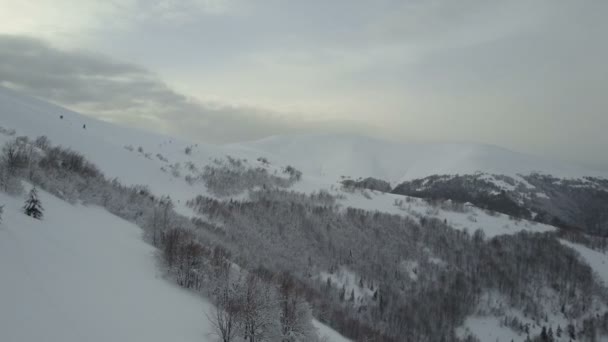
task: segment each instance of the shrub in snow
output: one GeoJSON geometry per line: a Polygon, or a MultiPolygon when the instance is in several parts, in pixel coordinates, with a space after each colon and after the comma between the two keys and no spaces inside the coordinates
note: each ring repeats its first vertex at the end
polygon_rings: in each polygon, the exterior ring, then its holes
{"type": "Polygon", "coordinates": [[[32,217],[36,219],[41,219],[43,215],[43,209],[40,201],[38,197],[36,187],[32,188],[24,205],[23,209],[25,214],[32,217]]]}

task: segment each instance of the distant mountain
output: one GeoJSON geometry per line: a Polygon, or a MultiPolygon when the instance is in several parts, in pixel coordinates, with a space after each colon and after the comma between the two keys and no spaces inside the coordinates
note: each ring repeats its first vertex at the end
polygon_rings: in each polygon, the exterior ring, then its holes
{"type": "Polygon", "coordinates": [[[448,199],[463,203],[468,202],[480,207],[517,217],[546,223],[569,230],[576,230],[603,237],[608,236],[608,179],[593,177],[571,178],[558,178],[551,175],[536,173],[514,177],[481,173],[470,175],[434,175],[401,183],[393,189],[391,193],[431,199],[448,199]]]}
{"type": "Polygon", "coordinates": [[[505,175],[515,177],[520,174],[527,175],[533,173],[549,174],[561,178],[579,178],[585,176],[608,177],[608,173],[588,169],[574,165],[548,160],[541,157],[514,152],[497,146],[467,143],[404,143],[385,141],[363,136],[346,134],[323,134],[319,135],[276,136],[256,141],[231,145],[235,147],[246,148],[264,153],[284,161],[289,161],[309,175],[336,179],[342,175],[354,178],[361,177],[372,177],[388,181],[395,185],[402,182],[432,175],[474,174],[478,172],[505,175]]]}
{"type": "MultiPolygon", "coordinates": [[[[225,145],[198,143],[103,122],[0,87],[0,145],[12,147],[20,157],[10,161],[0,157],[0,189],[11,194],[0,194],[1,205],[6,204],[6,221],[0,225],[0,236],[5,236],[7,247],[13,234],[27,249],[6,248],[0,269],[10,270],[12,289],[33,271],[20,269],[19,260],[32,257],[47,238],[63,240],[59,245],[54,242],[33,260],[50,256],[54,245],[70,250],[70,226],[60,232],[58,226],[71,223],[70,208],[81,211],[84,219],[95,205],[142,228],[144,239],[156,248],[159,270],[178,285],[207,298],[220,307],[226,295],[241,304],[255,292],[269,311],[257,312],[267,323],[266,333],[291,322],[279,316],[296,312],[302,329],[310,329],[312,315],[354,341],[521,341],[559,330],[562,336],[555,341],[594,341],[598,336],[608,337],[608,240],[606,236],[608,180],[602,173],[486,145],[470,144],[405,144],[346,134],[276,136],[256,141],[225,145]],[[15,196],[24,185],[33,184],[41,188],[49,220],[26,226],[29,232],[21,234],[19,225],[26,220],[18,210],[22,200],[15,196]]],[[[108,244],[91,252],[112,251],[118,231],[108,235],[96,231],[108,244]]],[[[44,287],[44,297],[61,298],[60,286],[44,287]]],[[[49,312],[47,301],[27,302],[37,312],[49,312]]],[[[111,221],[104,210],[95,210],[100,216],[98,228],[111,221]]],[[[315,321],[336,342],[344,338],[315,321]]],[[[99,310],[100,302],[92,302],[81,311],[99,310]]],[[[72,256],[64,252],[57,261],[68,262],[72,256]]],[[[13,310],[0,308],[0,317],[13,314],[13,310]]],[[[73,315],[74,306],[66,305],[61,307],[73,315]]],[[[73,243],[88,243],[82,234],[73,243]]],[[[10,329],[14,336],[26,336],[17,329],[10,329]]],[[[23,291],[39,291],[34,283],[23,291]]],[[[132,257],[121,245],[121,256],[132,257]]],[[[129,335],[137,337],[137,329],[129,329],[129,335]]],[[[0,341],[5,328],[0,319],[0,341]]],[[[87,248],[76,249],[81,255],[87,248]]]]}

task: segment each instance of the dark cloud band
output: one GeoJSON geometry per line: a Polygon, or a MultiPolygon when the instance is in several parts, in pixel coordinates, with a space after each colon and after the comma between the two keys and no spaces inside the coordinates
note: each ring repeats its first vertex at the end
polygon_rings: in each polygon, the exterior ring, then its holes
{"type": "Polygon", "coordinates": [[[269,135],[313,131],[362,131],[363,126],[341,122],[309,122],[287,119],[276,113],[260,109],[226,105],[208,105],[189,98],[173,90],[153,73],[137,65],[118,62],[104,56],[80,51],[67,51],[58,49],[40,40],[28,37],[9,35],[0,35],[0,80],[1,84],[74,109],[115,121],[167,132],[186,135],[192,138],[214,142],[229,142],[260,138],[269,135]]]}

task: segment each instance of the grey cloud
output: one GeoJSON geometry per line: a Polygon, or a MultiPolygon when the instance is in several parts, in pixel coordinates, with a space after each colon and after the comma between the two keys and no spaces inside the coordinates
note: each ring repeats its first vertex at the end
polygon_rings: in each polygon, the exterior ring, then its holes
{"type": "Polygon", "coordinates": [[[85,52],[59,50],[40,40],[28,37],[0,35],[0,84],[34,95],[85,113],[94,115],[111,121],[124,123],[167,133],[182,134],[195,139],[213,142],[230,142],[264,137],[269,135],[313,131],[348,131],[361,132],[364,128],[369,131],[369,125],[329,121],[311,122],[284,117],[278,113],[261,109],[219,104],[206,104],[187,97],[173,90],[153,73],[137,65],[118,62],[103,56],[85,52]]]}

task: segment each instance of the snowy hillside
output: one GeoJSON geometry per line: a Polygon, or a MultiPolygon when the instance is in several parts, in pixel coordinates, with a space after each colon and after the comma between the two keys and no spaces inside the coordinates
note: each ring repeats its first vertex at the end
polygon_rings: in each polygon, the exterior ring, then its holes
{"type": "Polygon", "coordinates": [[[45,209],[43,222],[22,214],[23,199],[0,194],[0,203],[5,205],[3,221],[0,225],[0,270],[2,277],[0,284],[0,339],[4,341],[163,341],[175,340],[186,341],[211,341],[212,330],[204,315],[210,312],[210,304],[163,279],[155,263],[154,248],[142,241],[140,228],[110,214],[102,208],[68,204],[42,191],[40,197],[45,209]]]}
{"type": "Polygon", "coordinates": [[[248,143],[234,144],[230,147],[249,149],[267,154],[274,159],[289,161],[308,174],[336,179],[342,175],[353,177],[373,177],[389,181],[393,184],[434,174],[471,174],[480,172],[513,176],[535,172],[546,173],[559,177],[608,176],[603,173],[571,165],[545,160],[540,157],[510,151],[496,146],[466,143],[432,144],[400,143],[380,140],[363,136],[343,134],[335,135],[319,135],[277,136],[248,143]]]}
{"type": "MultiPolygon", "coordinates": [[[[169,163],[183,162],[187,160],[182,153],[187,146],[192,146],[192,158],[206,163],[211,158],[227,155],[254,160],[262,155],[274,164],[285,165],[290,164],[303,171],[305,176],[317,182],[334,184],[341,176],[356,177],[373,177],[390,181],[394,185],[406,180],[425,177],[434,174],[469,174],[480,172],[513,176],[535,172],[546,173],[558,177],[570,177],[595,176],[608,178],[608,174],[572,165],[545,160],[537,156],[527,155],[488,145],[459,143],[445,144],[424,144],[391,142],[358,135],[340,134],[276,136],[256,141],[219,146],[192,142],[122,127],[99,121],[29,97],[24,96],[6,88],[0,87],[0,124],[6,128],[19,128],[18,134],[31,136],[46,135],[59,144],[74,147],[88,155],[111,174],[119,174],[128,182],[153,184],[158,170],[144,174],[125,174],[125,170],[120,166],[130,162],[131,156],[124,150],[124,146],[139,147],[152,159],[157,159],[157,153],[169,157],[169,163]],[[113,161],[109,164],[107,159],[111,152],[113,161]]],[[[142,166],[150,166],[150,162],[142,161],[142,166]]]]}
{"type": "MultiPolygon", "coordinates": [[[[293,185],[292,189],[307,193],[335,186],[341,175],[371,175],[393,179],[403,178],[403,169],[409,177],[434,170],[456,172],[475,171],[477,163],[468,157],[474,157],[487,165],[493,160],[497,162],[492,168],[500,169],[504,162],[499,155],[491,155],[489,149],[485,155],[476,155],[474,151],[489,147],[470,145],[410,145],[381,141],[370,138],[349,135],[274,137],[255,142],[221,146],[189,142],[169,137],[119,126],[97,120],[33,98],[22,95],[0,86],[0,126],[7,130],[16,130],[12,135],[0,134],[0,144],[20,135],[32,137],[45,135],[55,144],[68,147],[83,154],[100,168],[110,178],[116,178],[126,184],[147,186],[155,195],[170,195],[176,203],[176,209],[186,215],[192,215],[191,211],[184,207],[185,202],[197,195],[210,193],[202,184],[189,184],[183,177],[194,173],[185,165],[193,165],[199,170],[210,164],[212,159],[230,156],[247,159],[253,168],[260,164],[255,160],[263,156],[271,162],[270,169],[278,169],[286,165],[294,165],[303,171],[303,180],[293,185]],[[187,147],[192,151],[185,154],[187,147]]],[[[373,193],[373,201],[367,198],[361,192],[350,193],[336,189],[334,193],[344,197],[343,205],[369,210],[378,210],[403,215],[421,216],[432,212],[440,219],[448,219],[456,226],[473,231],[479,228],[485,231],[488,236],[504,233],[510,234],[523,230],[547,231],[552,229],[541,224],[532,226],[509,224],[507,217],[491,216],[480,210],[472,208],[466,212],[458,213],[435,209],[417,200],[401,209],[395,203],[404,197],[379,193],[373,193]]],[[[504,153],[522,158],[530,158],[500,149],[504,153]]],[[[509,163],[510,156],[505,164],[512,165],[535,165],[528,163],[509,163]]]]}
{"type": "MultiPolygon", "coordinates": [[[[142,240],[142,229],[109,213],[103,208],[69,204],[41,191],[40,198],[44,208],[44,218],[41,222],[22,213],[23,199],[0,194],[0,204],[5,206],[0,231],[0,304],[0,340],[5,341],[147,341],[215,341],[217,337],[207,318],[213,311],[211,304],[190,292],[180,288],[164,278],[156,263],[156,250],[142,240]]],[[[322,324],[315,322],[321,336],[327,336],[329,342],[347,342],[339,334],[322,324]]]]}
{"type": "Polygon", "coordinates": [[[571,326],[581,340],[592,334],[608,334],[599,323],[607,309],[608,295],[604,287],[606,241],[594,236],[556,228],[551,218],[535,222],[546,206],[569,215],[573,200],[593,213],[594,231],[602,232],[605,179],[588,180],[580,177],[605,175],[489,146],[469,144],[404,144],[351,135],[315,135],[285,136],[222,146],[196,143],[105,123],[0,87],[0,143],[21,152],[24,162],[0,160],[0,184],[6,193],[13,178],[33,183],[74,205],[42,192],[47,211],[43,222],[33,220],[19,212],[24,198],[0,194],[0,205],[7,204],[0,229],[0,271],[11,279],[0,284],[0,300],[19,308],[16,313],[0,309],[0,328],[7,328],[12,340],[31,340],[47,334],[51,340],[74,341],[91,332],[101,340],[171,340],[177,330],[182,340],[211,340],[212,329],[205,315],[216,309],[195,293],[205,296],[224,312],[231,313],[222,298],[251,299],[243,293],[259,293],[273,309],[260,315],[276,325],[279,313],[297,312],[300,333],[309,333],[313,323],[329,341],[344,341],[338,333],[310,318],[314,316],[354,340],[410,341],[511,339],[539,335],[544,327],[571,326]],[[397,185],[404,180],[416,179],[391,193],[343,184],[343,180],[371,176],[397,185]],[[36,310],[34,330],[17,329],[30,308],[36,310]],[[453,184],[473,199],[454,197],[453,184]],[[534,172],[548,173],[557,178],[521,175],[534,172]],[[290,305],[276,307],[279,292],[290,305]],[[61,301],[67,293],[74,293],[75,301],[61,301]],[[520,205],[508,212],[499,209],[512,204],[520,205]],[[532,199],[545,206],[526,207],[532,199]],[[67,325],[76,325],[82,329],[61,330],[67,325]],[[466,177],[442,176],[448,174],[470,174],[466,177]]]}

